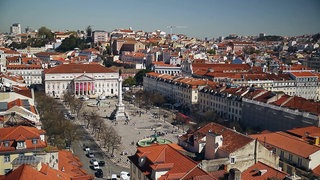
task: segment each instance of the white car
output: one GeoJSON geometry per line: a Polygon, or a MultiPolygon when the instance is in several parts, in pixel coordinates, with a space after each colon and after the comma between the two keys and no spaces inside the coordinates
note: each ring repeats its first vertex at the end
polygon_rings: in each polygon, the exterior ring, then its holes
{"type": "Polygon", "coordinates": [[[117,180],[117,174],[112,174],[111,176],[111,180],[117,180]]]}
{"type": "Polygon", "coordinates": [[[95,170],[100,169],[99,165],[97,161],[94,161],[93,164],[93,169],[95,170]]]}
{"type": "Polygon", "coordinates": [[[123,180],[130,180],[130,174],[128,172],[122,171],[120,173],[120,179],[123,180]]]}

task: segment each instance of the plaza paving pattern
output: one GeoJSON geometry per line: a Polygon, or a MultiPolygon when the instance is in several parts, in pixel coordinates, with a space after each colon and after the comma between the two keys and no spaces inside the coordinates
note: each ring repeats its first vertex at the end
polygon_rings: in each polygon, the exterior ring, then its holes
{"type": "MultiPolygon", "coordinates": [[[[83,110],[90,111],[95,111],[104,119],[106,124],[114,127],[114,128],[122,138],[122,142],[119,147],[114,153],[114,157],[110,157],[110,153],[107,153],[107,148],[103,148],[102,142],[92,135],[93,138],[111,160],[116,164],[123,167],[129,168],[130,164],[127,157],[133,155],[136,151],[136,144],[139,140],[143,139],[148,138],[155,133],[155,127],[158,132],[164,134],[161,138],[167,139],[174,143],[177,143],[177,137],[183,133],[182,129],[178,127],[172,125],[168,122],[172,120],[172,116],[170,111],[162,109],[160,109],[160,117],[154,117],[153,113],[159,113],[159,108],[154,108],[147,111],[145,109],[141,109],[125,101],[124,102],[126,109],[126,111],[129,115],[129,122],[127,123],[124,121],[112,121],[108,118],[112,112],[116,108],[117,99],[106,99],[101,102],[99,107],[93,106],[97,101],[93,100],[86,101],[83,110]],[[165,113],[169,114],[168,118],[164,119],[163,114],[165,113]],[[139,111],[142,111],[141,116],[139,111]]],[[[91,133],[92,129],[88,128],[87,131],[91,133]]],[[[78,123],[85,123],[81,119],[78,123]]]]}

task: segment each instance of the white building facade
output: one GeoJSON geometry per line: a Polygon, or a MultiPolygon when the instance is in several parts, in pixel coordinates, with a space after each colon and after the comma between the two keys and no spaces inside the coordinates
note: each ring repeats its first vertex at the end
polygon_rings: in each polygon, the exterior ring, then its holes
{"type": "Polygon", "coordinates": [[[45,72],[45,90],[46,94],[52,97],[58,98],[62,98],[64,94],[68,92],[78,97],[86,96],[90,98],[94,98],[101,95],[108,96],[117,96],[118,92],[117,86],[118,84],[117,80],[119,77],[119,73],[98,64],[63,64],[56,67],[49,69],[45,72]]]}

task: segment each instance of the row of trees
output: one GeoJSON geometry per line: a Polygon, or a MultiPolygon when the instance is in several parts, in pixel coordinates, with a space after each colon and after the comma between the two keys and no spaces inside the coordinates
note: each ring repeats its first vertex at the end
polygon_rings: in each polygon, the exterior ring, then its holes
{"type": "Polygon", "coordinates": [[[42,124],[48,138],[48,142],[52,145],[56,146],[60,149],[61,149],[65,148],[67,143],[70,143],[78,139],[78,135],[77,130],[74,124],[64,118],[64,116],[63,112],[58,108],[62,106],[54,99],[45,95],[43,92],[37,92],[36,97],[36,102],[42,124]]]}
{"type": "Polygon", "coordinates": [[[111,126],[106,125],[104,122],[105,120],[94,111],[91,111],[84,109],[84,103],[83,101],[79,99],[74,97],[73,95],[69,93],[65,93],[63,98],[66,106],[69,107],[72,113],[75,114],[78,120],[83,121],[83,123],[87,129],[91,129],[91,134],[97,138],[95,139],[97,139],[102,142],[101,145],[105,148],[107,148],[107,151],[113,155],[115,149],[119,148],[119,146],[121,143],[121,136],[119,136],[116,130],[111,126]]]}
{"type": "Polygon", "coordinates": [[[91,128],[91,133],[96,139],[100,141],[100,145],[107,149],[107,152],[111,154],[113,156],[115,150],[119,148],[121,143],[121,137],[113,127],[105,124],[104,121],[106,121],[95,112],[97,111],[83,111],[81,117],[85,126],[87,129],[91,128]]]}

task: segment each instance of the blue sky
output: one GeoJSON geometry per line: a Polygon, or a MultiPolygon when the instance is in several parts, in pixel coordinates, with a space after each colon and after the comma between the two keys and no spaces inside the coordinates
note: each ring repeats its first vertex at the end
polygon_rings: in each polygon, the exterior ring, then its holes
{"type": "Polygon", "coordinates": [[[234,33],[240,35],[256,35],[261,32],[271,35],[299,35],[320,32],[320,0],[314,0],[205,0],[112,0],[56,0],[52,1],[46,0],[0,0],[0,32],[9,32],[10,26],[14,23],[20,23],[23,29],[29,26],[35,29],[45,26],[50,29],[56,31],[85,29],[88,25],[92,26],[93,30],[102,30],[111,31],[117,28],[126,28],[131,27],[135,30],[153,31],[159,29],[169,33],[170,31],[167,26],[174,25],[187,27],[173,29],[173,33],[183,33],[191,37],[207,38],[222,36],[226,36],[234,33]]]}

